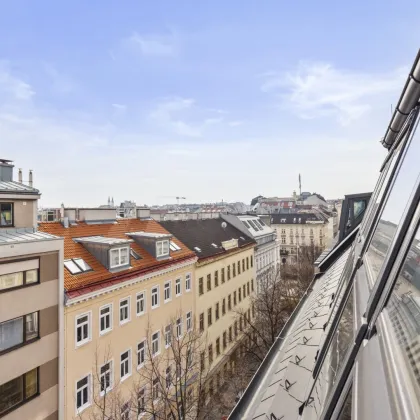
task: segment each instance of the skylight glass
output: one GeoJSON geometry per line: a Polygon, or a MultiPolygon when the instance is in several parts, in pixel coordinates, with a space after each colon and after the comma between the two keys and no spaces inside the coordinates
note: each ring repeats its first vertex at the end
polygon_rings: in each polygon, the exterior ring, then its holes
{"type": "Polygon", "coordinates": [[[258,220],[261,225],[264,226],[265,226],[265,223],[260,219],[258,220]]]}
{"type": "Polygon", "coordinates": [[[247,221],[244,220],[242,221],[245,226],[246,226],[249,230],[250,226],[247,221]]]}
{"type": "Polygon", "coordinates": [[[69,271],[72,275],[80,273],[83,271],[71,260],[66,260],[68,261],[64,261],[65,268],[66,267],[69,271]]]}
{"type": "Polygon", "coordinates": [[[133,258],[137,260],[141,259],[141,257],[137,252],[132,249],[130,249],[130,254],[133,258]]]}
{"type": "Polygon", "coordinates": [[[254,230],[258,232],[259,228],[257,226],[254,222],[255,221],[249,220],[249,224],[253,227],[254,230]]]}
{"type": "Polygon", "coordinates": [[[201,252],[201,249],[198,247],[194,247],[194,248],[197,252],[201,252]]]}
{"type": "Polygon", "coordinates": [[[214,243],[210,244],[215,248],[218,248],[218,246],[214,243]]]}
{"type": "Polygon", "coordinates": [[[170,244],[170,249],[173,251],[178,251],[182,249],[175,243],[171,241],[170,244]]]}
{"type": "Polygon", "coordinates": [[[81,258],[76,258],[72,260],[81,270],[82,272],[91,271],[92,269],[89,264],[88,264],[81,258]]]}

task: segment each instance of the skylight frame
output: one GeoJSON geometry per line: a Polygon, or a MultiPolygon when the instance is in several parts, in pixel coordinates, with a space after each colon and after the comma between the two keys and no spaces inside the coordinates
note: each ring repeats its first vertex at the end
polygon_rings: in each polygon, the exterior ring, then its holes
{"type": "Polygon", "coordinates": [[[130,256],[136,260],[141,260],[142,258],[135,250],[130,247],[130,256]]]}
{"type": "Polygon", "coordinates": [[[64,260],[64,265],[66,269],[71,273],[69,274],[75,275],[83,273],[82,269],[72,260],[74,259],[66,259],[68,260],[64,260]],[[74,270],[74,266],[77,269],[75,270],[74,270]],[[69,266],[70,264],[70,268],[69,266]],[[73,267],[71,267],[72,265],[73,267]]]}
{"type": "Polygon", "coordinates": [[[73,258],[72,261],[80,268],[83,273],[91,271],[93,271],[92,267],[82,258],[80,257],[76,257],[78,258],[73,258]]]}
{"type": "Polygon", "coordinates": [[[170,251],[177,252],[175,251],[180,251],[181,249],[182,248],[178,246],[175,242],[171,241],[170,242],[169,248],[170,246],[170,251]]]}

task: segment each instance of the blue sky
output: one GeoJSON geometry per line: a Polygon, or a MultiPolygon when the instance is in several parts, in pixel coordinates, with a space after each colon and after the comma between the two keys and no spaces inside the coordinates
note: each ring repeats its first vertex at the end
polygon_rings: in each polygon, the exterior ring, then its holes
{"type": "Polygon", "coordinates": [[[35,184],[43,193],[40,205],[97,205],[105,203],[110,194],[118,202],[126,199],[149,204],[175,201],[165,197],[183,195],[188,202],[247,201],[258,194],[286,196],[298,187],[298,173],[302,174],[302,189],[319,192],[329,198],[373,189],[385,151],[379,144],[418,48],[420,1],[383,2],[283,1],[91,1],[0,1],[0,157],[13,159],[17,167],[34,170],[35,184]]]}

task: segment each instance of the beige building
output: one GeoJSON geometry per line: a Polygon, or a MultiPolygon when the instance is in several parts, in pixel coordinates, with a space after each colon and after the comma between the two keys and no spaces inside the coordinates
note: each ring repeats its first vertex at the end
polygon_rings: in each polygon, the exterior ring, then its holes
{"type": "Polygon", "coordinates": [[[111,219],[110,209],[65,209],[63,223],[44,223],[39,227],[42,231],[64,237],[64,258],[66,297],[65,312],[65,419],[85,418],[90,419],[107,397],[109,402],[113,399],[113,408],[118,410],[114,417],[122,419],[134,418],[133,410],[140,416],[144,412],[141,401],[145,401],[147,396],[155,394],[155,386],[142,380],[148,355],[164,357],[173,334],[180,335],[193,328],[195,315],[194,300],[195,285],[194,266],[197,259],[194,253],[187,248],[148,216],[147,210],[138,209],[138,219],[111,219]],[[138,407],[133,408],[133,393],[137,394],[138,407]]]}
{"type": "MultiPolygon", "coordinates": [[[[205,348],[201,356],[203,368],[210,368],[210,372],[216,372],[227,368],[227,364],[233,362],[229,357],[239,341],[246,322],[244,318],[251,319],[254,315],[250,303],[250,295],[254,293],[256,287],[255,282],[256,275],[254,259],[255,240],[221,218],[217,219],[161,222],[162,226],[170,232],[196,253],[198,259],[195,272],[196,282],[195,292],[196,298],[196,311],[199,329],[203,332],[206,338],[205,348]]],[[[210,379],[209,390],[214,389],[216,382],[210,379]]]]}
{"type": "Polygon", "coordinates": [[[0,160],[0,418],[7,420],[35,419],[40,420],[62,420],[62,416],[64,380],[63,357],[64,342],[63,337],[63,268],[61,263],[63,256],[63,242],[61,238],[37,231],[37,201],[41,194],[32,185],[32,173],[30,172],[28,186],[22,182],[22,172],[19,171],[18,181],[13,181],[13,166],[11,161],[0,160]]]}

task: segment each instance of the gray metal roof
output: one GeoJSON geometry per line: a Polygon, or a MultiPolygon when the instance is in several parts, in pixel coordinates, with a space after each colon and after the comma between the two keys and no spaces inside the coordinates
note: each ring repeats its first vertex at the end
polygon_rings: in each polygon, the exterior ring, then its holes
{"type": "Polygon", "coordinates": [[[20,228],[16,229],[0,229],[0,244],[6,244],[28,242],[60,239],[60,237],[43,232],[35,230],[34,228],[20,228]]]}
{"type": "Polygon", "coordinates": [[[147,232],[142,231],[138,231],[136,232],[132,232],[126,233],[126,235],[131,236],[136,236],[152,238],[170,238],[174,235],[171,234],[147,232]]]}
{"type": "Polygon", "coordinates": [[[116,245],[127,244],[133,242],[133,240],[129,239],[118,238],[114,238],[99,236],[90,236],[86,237],[81,237],[72,239],[76,242],[85,243],[103,244],[106,245],[116,245]]]}
{"type": "Polygon", "coordinates": [[[39,190],[36,189],[32,187],[13,181],[0,181],[0,192],[12,193],[29,194],[39,194],[39,190]]]}

